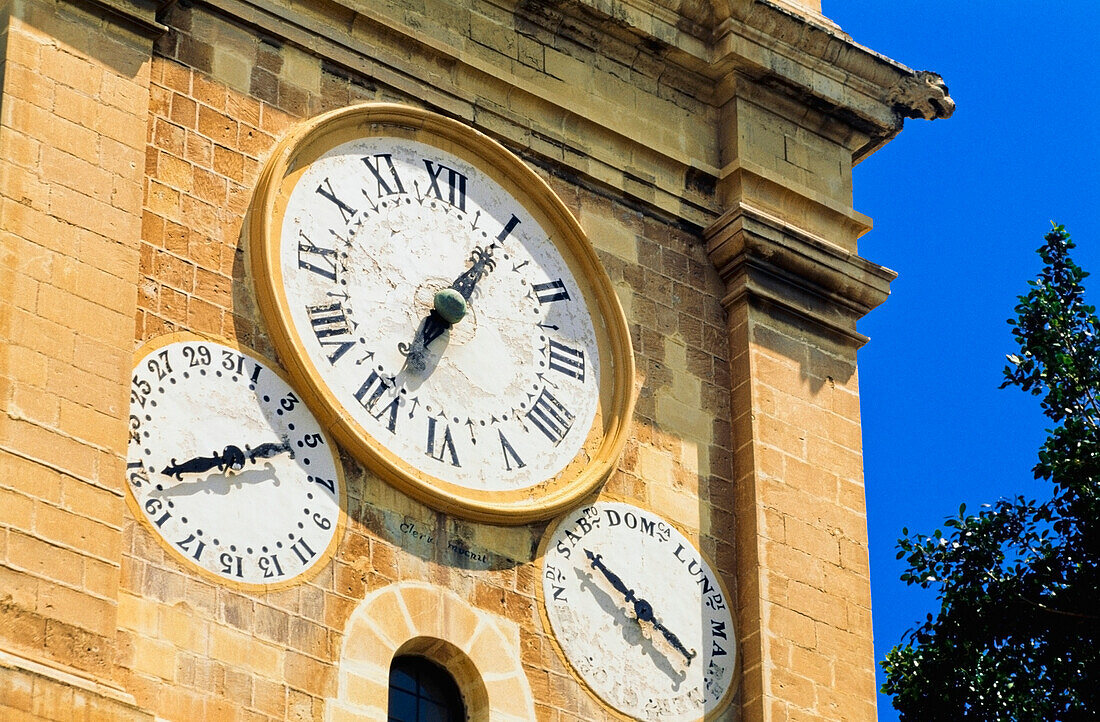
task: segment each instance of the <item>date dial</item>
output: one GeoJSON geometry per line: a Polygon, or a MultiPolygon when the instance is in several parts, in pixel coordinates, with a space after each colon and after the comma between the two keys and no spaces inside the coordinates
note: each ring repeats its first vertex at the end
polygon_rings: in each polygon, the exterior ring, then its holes
{"type": "Polygon", "coordinates": [[[729,597],[720,578],[690,540],[668,521],[648,510],[620,502],[602,501],[570,512],[549,530],[542,544],[543,574],[541,589],[546,616],[562,654],[589,689],[614,710],[633,719],[686,722],[712,718],[728,705],[737,685],[736,638],[729,597]]]}
{"type": "Polygon", "coordinates": [[[137,354],[131,384],[126,495],[135,513],[178,561],[218,579],[247,587],[267,587],[292,583],[320,570],[331,553],[343,523],[343,482],[332,446],[321,427],[284,378],[270,364],[247,350],[182,333],[150,341],[137,354]]]}

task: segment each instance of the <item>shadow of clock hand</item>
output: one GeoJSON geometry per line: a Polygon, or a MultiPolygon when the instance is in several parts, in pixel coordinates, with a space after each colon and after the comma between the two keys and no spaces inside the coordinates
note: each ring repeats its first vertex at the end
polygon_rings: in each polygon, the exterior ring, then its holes
{"type": "Polygon", "coordinates": [[[661,650],[656,647],[651,639],[645,635],[637,619],[629,614],[606,592],[594,581],[593,575],[580,569],[574,569],[581,583],[581,589],[588,591],[603,611],[608,614],[621,629],[623,638],[629,645],[641,648],[643,654],[648,655],[654,664],[671,681],[673,691],[679,691],[680,684],[686,680],[687,674],[685,670],[677,670],[672,662],[661,650]]]}
{"type": "Polygon", "coordinates": [[[228,476],[222,473],[211,474],[205,478],[186,481],[175,484],[165,489],[153,491],[149,495],[165,498],[190,496],[204,492],[219,495],[229,494],[232,490],[262,483],[272,483],[276,487],[280,483],[276,474],[275,468],[270,462],[266,462],[263,467],[247,470],[228,476]]]}
{"type": "Polygon", "coordinates": [[[432,310],[427,317],[423,319],[411,344],[399,343],[398,350],[406,359],[405,366],[417,375],[424,376],[429,375],[434,369],[442,355],[442,351],[434,355],[429,353],[428,346],[451,328],[451,324],[444,320],[436,311],[432,310]]]}

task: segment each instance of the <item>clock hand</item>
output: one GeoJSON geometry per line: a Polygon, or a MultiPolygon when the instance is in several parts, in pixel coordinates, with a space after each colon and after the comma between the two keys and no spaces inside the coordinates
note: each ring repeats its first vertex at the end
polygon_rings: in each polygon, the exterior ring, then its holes
{"type": "Polygon", "coordinates": [[[468,310],[468,305],[478,282],[496,266],[492,254],[496,247],[495,243],[485,248],[480,246],[475,247],[470,257],[471,266],[458,276],[450,286],[437,292],[433,300],[434,308],[420,325],[417,335],[412,344],[398,343],[398,351],[408,359],[408,364],[414,371],[421,372],[426,368],[427,347],[444,332],[463,319],[468,310]]]}
{"type": "Polygon", "coordinates": [[[171,458],[171,464],[165,467],[161,473],[169,476],[173,476],[178,480],[182,480],[181,473],[201,473],[209,470],[213,468],[220,468],[223,462],[222,457],[215,451],[212,457],[196,457],[178,464],[175,458],[171,458]]]}
{"type": "Polygon", "coordinates": [[[284,440],[283,443],[266,442],[251,450],[246,444],[245,448],[249,462],[255,462],[257,458],[269,458],[277,455],[281,453],[289,453],[292,459],[294,456],[293,450],[289,442],[284,440]]]}
{"type": "Polygon", "coordinates": [[[486,248],[479,246],[474,248],[470,258],[472,265],[451,284],[451,288],[458,292],[464,300],[468,303],[478,282],[490,271],[495,267],[496,263],[491,257],[497,246],[494,242],[486,248]]]}
{"type": "Polygon", "coordinates": [[[163,468],[162,473],[169,476],[173,476],[178,480],[182,480],[182,473],[201,473],[216,468],[223,471],[238,471],[244,467],[246,461],[254,462],[259,458],[268,458],[284,452],[289,452],[293,459],[293,452],[289,442],[278,443],[267,442],[253,449],[245,445],[247,453],[234,445],[227,445],[220,455],[216,452],[210,457],[197,457],[178,464],[173,457],[170,465],[163,468]]]}
{"type": "Polygon", "coordinates": [[[638,620],[649,623],[663,635],[670,645],[684,656],[688,665],[697,654],[694,650],[688,650],[674,633],[664,626],[654,613],[652,605],[646,600],[635,596],[634,591],[628,588],[622,580],[603,563],[601,554],[593,554],[590,550],[584,549],[585,553],[594,569],[600,571],[616,590],[622,594],[625,601],[633,606],[635,615],[638,620]]]}
{"type": "Polygon", "coordinates": [[[635,599],[634,604],[635,612],[640,620],[649,622],[661,633],[672,647],[678,651],[685,657],[687,666],[690,666],[691,661],[698,653],[694,650],[688,650],[674,633],[667,629],[653,613],[652,605],[647,601],[643,599],[635,599]]]}
{"type": "Polygon", "coordinates": [[[244,457],[243,452],[236,446],[228,445],[220,455],[215,451],[211,457],[196,457],[187,461],[177,464],[175,458],[171,458],[171,464],[163,469],[162,473],[171,476],[175,476],[177,480],[182,480],[181,473],[200,473],[215,468],[222,470],[229,468],[236,470],[243,467],[244,457]]]}
{"type": "Polygon", "coordinates": [[[598,554],[593,554],[590,550],[584,549],[585,553],[590,561],[592,567],[602,573],[617,591],[621,593],[629,604],[634,598],[633,593],[614,572],[610,571],[602,561],[602,555],[598,554]]]}

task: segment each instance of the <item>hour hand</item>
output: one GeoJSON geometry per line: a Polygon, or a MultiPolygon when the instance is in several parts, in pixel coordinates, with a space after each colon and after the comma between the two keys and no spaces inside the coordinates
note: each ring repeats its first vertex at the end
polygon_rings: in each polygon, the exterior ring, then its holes
{"type": "Polygon", "coordinates": [[[178,480],[182,480],[182,473],[201,473],[214,468],[219,468],[223,461],[221,456],[215,451],[212,457],[196,457],[183,462],[177,463],[176,459],[172,458],[170,464],[163,469],[161,473],[169,476],[173,476],[178,480]]]}
{"type": "Polygon", "coordinates": [[[214,452],[211,457],[196,457],[178,464],[173,457],[170,464],[161,471],[165,475],[174,477],[178,480],[182,480],[182,474],[186,473],[193,474],[202,473],[216,468],[220,470],[236,472],[241,470],[247,462],[254,462],[260,458],[268,458],[281,453],[289,452],[293,456],[292,448],[288,442],[278,443],[267,442],[253,449],[246,445],[243,452],[237,445],[227,445],[221,453],[214,452]]]}
{"type": "Polygon", "coordinates": [[[170,465],[163,468],[162,473],[169,476],[173,476],[178,480],[182,480],[182,473],[201,473],[216,468],[220,470],[231,469],[235,471],[243,467],[245,459],[244,454],[239,448],[233,445],[228,445],[220,455],[215,451],[211,457],[197,457],[178,464],[173,457],[170,465]]]}
{"type": "Polygon", "coordinates": [[[486,248],[479,246],[474,249],[470,257],[471,264],[449,287],[438,290],[433,299],[433,309],[420,325],[415,340],[410,344],[399,343],[398,351],[407,358],[407,364],[414,372],[421,373],[427,368],[427,349],[432,342],[455,324],[460,322],[467,315],[470,300],[478,283],[495,265],[492,255],[496,247],[494,243],[486,248]]]}
{"type": "Polygon", "coordinates": [[[663,635],[668,643],[685,657],[687,666],[691,661],[698,653],[694,650],[688,650],[675,634],[668,629],[653,613],[652,605],[644,599],[636,599],[634,603],[635,612],[639,620],[648,622],[663,635]]]}

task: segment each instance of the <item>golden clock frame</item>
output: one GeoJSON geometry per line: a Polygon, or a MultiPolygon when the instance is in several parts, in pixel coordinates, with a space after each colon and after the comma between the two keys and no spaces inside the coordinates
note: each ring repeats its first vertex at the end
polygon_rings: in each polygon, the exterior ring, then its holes
{"type": "Polygon", "coordinates": [[[416,107],[389,103],[368,103],[325,113],[299,125],[280,141],[262,170],[247,217],[245,232],[258,303],[279,356],[311,409],[344,447],[382,479],[433,508],[473,520],[514,526],[554,516],[593,493],[614,469],[627,438],[633,410],[635,365],[626,319],[610,280],[580,225],[549,185],[502,145],[465,124],[416,107]],[[435,478],[400,459],[340,409],[342,405],[306,356],[290,315],[277,251],[286,207],[297,178],[313,160],[342,143],[369,136],[383,136],[418,141],[454,154],[487,174],[522,204],[548,232],[578,283],[593,318],[602,365],[597,412],[582,448],[569,464],[553,478],[519,490],[493,491],[474,490],[435,478]]]}
{"type": "MultiPolygon", "coordinates": [[[[318,553],[318,560],[307,570],[291,578],[268,584],[256,584],[237,581],[217,574],[197,564],[173,546],[169,540],[149,528],[149,521],[130,487],[128,479],[124,479],[125,495],[128,507],[140,526],[158,542],[179,565],[207,580],[237,591],[267,593],[283,589],[310,581],[320,574],[333,558],[346,530],[347,520],[347,490],[341,461],[335,445],[327,444],[333,459],[339,493],[338,518],[332,537],[324,550],[318,553]]],[[[209,335],[186,331],[178,331],[155,337],[141,344],[134,352],[132,368],[136,368],[138,362],[157,350],[177,342],[198,341],[216,343],[252,356],[297,392],[296,386],[276,362],[241,343],[214,335],[209,335]]]]}
{"type": "MultiPolygon", "coordinates": [[[[565,518],[576,509],[571,509],[549,521],[539,541],[534,561],[538,566],[538,582],[535,586],[541,623],[558,657],[570,671],[573,677],[603,709],[615,718],[627,722],[637,722],[635,718],[615,708],[590,686],[584,676],[580,674],[562,648],[549,618],[543,587],[545,556],[546,549],[553,534],[565,518]]],[[[637,501],[613,494],[602,494],[583,506],[593,506],[601,502],[621,503],[646,511],[657,516],[681,533],[699,556],[714,573],[715,581],[727,602],[733,602],[723,577],[717,573],[717,568],[701,550],[691,534],[682,526],[656,511],[639,506],[637,501]]],[[[735,643],[734,650],[734,671],[730,686],[712,710],[700,720],[710,722],[726,711],[739,689],[741,676],[741,666],[740,639],[737,634],[735,609],[730,605],[731,614],[734,624],[733,635],[735,643]]]]}

